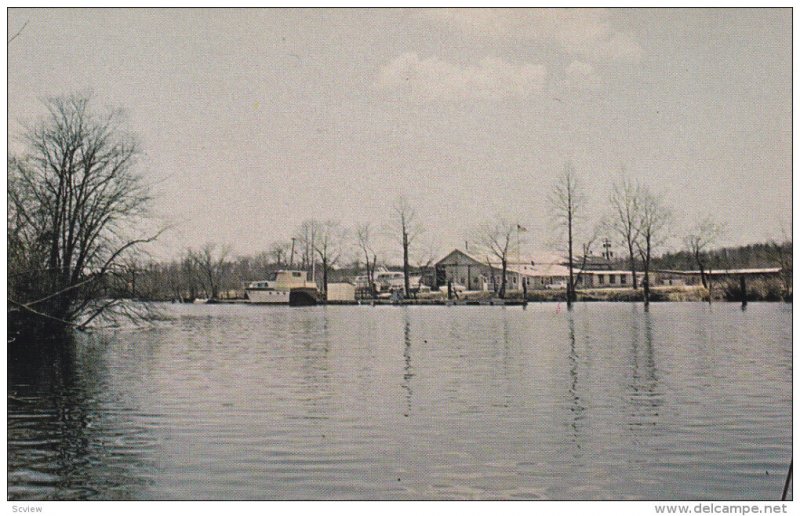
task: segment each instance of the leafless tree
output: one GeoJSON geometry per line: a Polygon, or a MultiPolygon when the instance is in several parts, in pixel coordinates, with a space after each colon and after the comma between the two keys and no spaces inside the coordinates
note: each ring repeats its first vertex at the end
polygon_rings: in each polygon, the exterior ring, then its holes
{"type": "Polygon", "coordinates": [[[336,265],[341,257],[344,249],[344,245],[347,237],[347,232],[338,221],[329,220],[322,222],[316,222],[312,223],[316,226],[315,235],[315,239],[313,248],[320,260],[323,270],[323,290],[326,294],[328,290],[328,277],[330,268],[336,265]]]}
{"type": "Polygon", "coordinates": [[[357,225],[356,230],[356,237],[359,250],[364,256],[367,279],[371,296],[375,297],[374,280],[375,272],[377,261],[377,254],[373,246],[373,230],[371,224],[367,223],[357,225]]]}
{"type": "Polygon", "coordinates": [[[555,225],[566,237],[568,258],[569,278],[567,289],[567,305],[570,309],[575,299],[575,290],[576,280],[574,272],[574,259],[573,246],[576,226],[582,217],[586,199],[580,188],[579,181],[574,166],[570,163],[565,163],[563,172],[556,181],[549,196],[549,201],[552,209],[551,216],[555,225]]]}
{"type": "Polygon", "coordinates": [[[709,249],[716,241],[723,231],[723,226],[715,221],[711,216],[706,216],[693,225],[684,240],[685,247],[694,260],[699,270],[703,287],[708,288],[708,283],[706,275],[705,258],[706,254],[709,249]]]}
{"type": "Polygon", "coordinates": [[[270,246],[269,254],[274,264],[278,266],[286,265],[288,262],[291,244],[286,242],[273,242],[270,246]]]}
{"type": "Polygon", "coordinates": [[[622,240],[628,253],[629,267],[632,274],[632,287],[635,291],[638,287],[636,272],[636,255],[637,251],[636,244],[640,231],[639,223],[640,219],[640,187],[638,183],[623,175],[613,185],[610,200],[612,212],[607,222],[608,229],[622,240]]]}
{"type": "Polygon", "coordinates": [[[9,281],[8,298],[10,307],[59,326],[84,327],[101,315],[131,315],[130,308],[115,297],[109,298],[109,288],[121,281],[123,261],[141,249],[141,244],[151,241],[161,232],[145,237],[134,236],[143,231],[150,203],[149,191],[136,167],[140,153],[134,137],[127,131],[120,110],[99,114],[90,109],[90,97],[84,94],[50,98],[44,101],[49,115],[26,130],[23,141],[28,150],[8,161],[7,220],[9,281]]]}
{"type": "Polygon", "coordinates": [[[650,296],[650,263],[654,250],[664,244],[668,237],[668,229],[672,216],[670,210],[664,206],[662,200],[645,187],[639,187],[638,192],[638,199],[637,203],[638,217],[636,224],[638,231],[638,237],[635,243],[643,265],[644,279],[643,277],[644,300],[645,307],[649,306],[650,296]]]}
{"type": "Polygon", "coordinates": [[[226,265],[230,252],[230,247],[226,245],[221,246],[211,243],[206,243],[197,251],[189,251],[189,255],[196,268],[202,283],[206,290],[206,294],[212,299],[217,299],[219,296],[219,288],[222,283],[226,265]]]}
{"type": "Polygon", "coordinates": [[[497,258],[501,264],[501,282],[498,294],[500,298],[505,298],[507,287],[507,272],[509,256],[513,251],[514,235],[517,230],[518,225],[507,220],[501,217],[497,217],[493,222],[487,223],[481,226],[478,231],[476,241],[481,249],[487,256],[487,261],[490,256],[497,258]]]}
{"type": "Polygon", "coordinates": [[[422,286],[422,280],[425,273],[430,273],[433,280],[430,287],[435,287],[436,280],[434,264],[436,260],[440,255],[437,239],[433,237],[424,240],[415,252],[414,264],[420,274],[420,279],[419,286],[422,286]]]}
{"type": "Polygon", "coordinates": [[[424,228],[418,220],[416,211],[409,203],[406,198],[402,196],[398,198],[393,207],[393,218],[390,224],[390,229],[393,235],[397,238],[402,246],[403,256],[403,265],[405,296],[408,297],[410,293],[410,281],[409,250],[414,243],[418,236],[424,232],[424,228]]]}
{"type": "Polygon", "coordinates": [[[771,238],[767,243],[764,258],[775,266],[780,267],[780,275],[783,291],[782,295],[784,299],[790,301],[792,296],[793,250],[791,225],[787,231],[785,224],[781,223],[780,228],[781,234],[779,238],[771,238]]]}

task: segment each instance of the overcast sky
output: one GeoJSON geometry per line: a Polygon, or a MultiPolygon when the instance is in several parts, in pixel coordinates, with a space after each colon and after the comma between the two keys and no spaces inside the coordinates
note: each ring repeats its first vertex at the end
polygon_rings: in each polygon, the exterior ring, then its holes
{"type": "Polygon", "coordinates": [[[306,218],[337,219],[348,225],[368,221],[387,223],[392,200],[402,193],[412,202],[441,253],[462,245],[474,226],[499,214],[528,227],[529,248],[546,249],[549,233],[547,194],[567,160],[573,162],[590,198],[592,220],[605,213],[610,184],[622,168],[663,195],[677,215],[676,237],[694,218],[710,213],[727,225],[722,244],[745,244],[780,235],[780,224],[789,225],[791,207],[791,10],[352,10],[8,10],[9,35],[28,24],[8,48],[9,129],[12,137],[20,131],[18,122],[41,116],[40,97],[92,90],[97,105],[124,107],[147,155],[142,170],[155,187],[157,215],[179,226],[164,238],[156,253],[165,258],[208,241],[231,244],[236,253],[256,253],[290,234],[306,218]]]}

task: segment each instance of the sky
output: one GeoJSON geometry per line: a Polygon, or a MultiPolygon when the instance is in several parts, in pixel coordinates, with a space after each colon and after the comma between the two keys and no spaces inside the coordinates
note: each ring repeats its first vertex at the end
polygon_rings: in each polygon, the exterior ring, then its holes
{"type": "MultiPolygon", "coordinates": [[[[475,237],[477,227],[500,216],[526,227],[524,249],[546,250],[554,239],[548,195],[567,161],[573,163],[587,197],[585,225],[590,227],[608,211],[609,189],[622,170],[660,194],[675,216],[669,248],[680,248],[682,235],[695,220],[710,214],[726,227],[718,245],[740,245],[777,237],[791,224],[791,9],[515,9],[348,10],[344,9],[107,9],[8,9],[9,36],[24,28],[8,48],[8,105],[10,152],[17,152],[22,125],[43,116],[42,97],[91,91],[96,108],[122,107],[144,151],[141,172],[154,189],[153,217],[172,226],[152,251],[165,260],[210,241],[231,246],[235,255],[265,252],[273,241],[288,240],[304,219],[334,219],[350,227],[370,221],[378,228],[390,223],[392,203],[402,195],[414,206],[427,232],[419,240],[443,255],[475,237]]],[[[388,257],[399,251],[388,237],[382,245],[388,257]]]]}

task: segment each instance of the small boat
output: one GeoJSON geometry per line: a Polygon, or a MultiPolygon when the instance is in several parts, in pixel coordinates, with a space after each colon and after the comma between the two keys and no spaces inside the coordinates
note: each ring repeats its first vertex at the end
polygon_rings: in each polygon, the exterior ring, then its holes
{"type": "Polygon", "coordinates": [[[306,271],[288,270],[279,270],[271,274],[268,279],[251,282],[245,289],[246,295],[249,303],[260,304],[277,304],[299,306],[315,305],[318,300],[318,290],[314,281],[308,281],[306,271]]]}

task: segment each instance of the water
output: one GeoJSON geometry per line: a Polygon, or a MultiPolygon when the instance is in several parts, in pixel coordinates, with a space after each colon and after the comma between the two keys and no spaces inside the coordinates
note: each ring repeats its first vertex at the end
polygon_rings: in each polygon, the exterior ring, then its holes
{"type": "Polygon", "coordinates": [[[654,304],[648,313],[636,304],[578,304],[571,314],[555,303],[516,307],[378,307],[340,306],[301,308],[230,305],[166,305],[170,319],[146,329],[82,336],[59,356],[9,354],[8,447],[8,495],[10,499],[670,499],[779,499],[791,455],[792,375],[791,305],[751,303],[744,312],[735,304],[654,304]]]}

